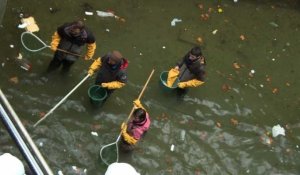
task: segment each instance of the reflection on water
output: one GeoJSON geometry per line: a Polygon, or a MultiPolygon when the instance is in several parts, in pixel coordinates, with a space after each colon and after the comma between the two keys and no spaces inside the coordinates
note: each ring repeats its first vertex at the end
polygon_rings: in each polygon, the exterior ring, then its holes
{"type": "MultiPolygon", "coordinates": [[[[0,33],[4,41],[0,44],[0,66],[1,88],[30,133],[54,172],[61,171],[65,174],[103,174],[107,167],[99,158],[100,147],[115,141],[120,131],[120,125],[128,117],[133,101],[138,95],[151,69],[155,67],[156,71],[141,100],[152,117],[151,129],[132,153],[120,153],[120,161],[131,163],[142,175],[163,174],[274,174],[300,174],[299,161],[300,131],[298,85],[299,74],[295,71],[300,66],[298,49],[299,41],[299,12],[293,8],[294,1],[285,2],[231,1],[138,1],[126,0],[121,2],[46,2],[30,1],[40,8],[33,8],[21,0],[8,3],[0,33]],[[33,129],[33,124],[37,121],[65,96],[84,77],[91,62],[77,61],[68,76],[62,76],[59,71],[50,76],[45,75],[45,70],[52,57],[51,51],[46,49],[36,53],[29,52],[22,47],[19,38],[22,31],[16,28],[20,13],[28,13],[34,16],[40,28],[38,35],[49,43],[52,34],[58,25],[78,17],[85,18],[87,24],[97,37],[97,57],[113,49],[119,49],[130,61],[128,72],[129,84],[113,93],[103,106],[92,106],[86,90],[94,83],[94,77],[90,78],[81,86],[58,108],[44,121],[33,129]],[[159,85],[159,74],[168,69],[195,44],[201,44],[204,54],[207,58],[207,80],[203,87],[191,90],[184,96],[177,96],[175,92],[167,92],[159,85]],[[125,23],[109,18],[101,18],[97,16],[84,16],[84,10],[88,7],[92,10],[112,10],[126,19],[125,23]],[[32,63],[32,68],[29,72],[22,70],[13,60],[19,52],[32,63]],[[286,129],[286,136],[272,137],[271,128],[279,123],[286,129]],[[183,20],[172,27],[170,23],[175,17],[183,20]],[[46,12],[50,8],[55,9],[65,9],[46,12]],[[15,48],[9,48],[10,43],[15,48]]],[[[0,152],[14,152],[18,154],[7,134],[1,126],[0,152]]]]}

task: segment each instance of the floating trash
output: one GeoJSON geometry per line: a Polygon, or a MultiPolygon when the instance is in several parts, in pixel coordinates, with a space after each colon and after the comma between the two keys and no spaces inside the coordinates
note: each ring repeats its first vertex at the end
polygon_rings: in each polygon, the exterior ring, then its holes
{"type": "Polygon", "coordinates": [[[180,140],[183,141],[185,140],[186,131],[185,130],[181,130],[180,136],[180,140]]]}
{"type": "Polygon", "coordinates": [[[85,11],[85,15],[92,16],[93,14],[93,12],[91,12],[85,11]]]}
{"type": "Polygon", "coordinates": [[[170,149],[173,153],[175,147],[176,146],[172,144],[170,148],[170,149]]]}
{"type": "Polygon", "coordinates": [[[216,29],[211,33],[214,35],[219,31],[216,29]]]}
{"type": "Polygon", "coordinates": [[[272,136],[274,137],[278,137],[276,136],[281,135],[285,136],[285,129],[278,124],[279,125],[273,126],[272,131],[272,136]]]}
{"type": "Polygon", "coordinates": [[[182,20],[177,18],[174,18],[171,22],[171,26],[175,26],[177,24],[175,23],[182,22],[182,20]]]}
{"type": "Polygon", "coordinates": [[[94,136],[98,136],[98,133],[96,132],[92,132],[90,133],[94,136]]]}

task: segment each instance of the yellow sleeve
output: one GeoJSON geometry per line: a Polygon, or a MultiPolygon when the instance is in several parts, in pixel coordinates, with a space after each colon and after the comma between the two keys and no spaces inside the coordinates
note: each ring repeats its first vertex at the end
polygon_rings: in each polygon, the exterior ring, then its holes
{"type": "Polygon", "coordinates": [[[178,83],[178,87],[181,88],[193,87],[197,87],[205,83],[201,81],[196,79],[194,79],[184,82],[182,82],[178,83]]]}
{"type": "Polygon", "coordinates": [[[126,83],[124,83],[117,81],[111,81],[113,82],[105,83],[101,83],[101,86],[105,88],[112,89],[118,89],[126,85],[124,84],[126,83]]]}
{"type": "Polygon", "coordinates": [[[174,68],[173,68],[168,72],[167,85],[168,87],[172,87],[174,83],[178,77],[179,73],[179,70],[174,68]]]}
{"type": "Polygon", "coordinates": [[[135,145],[136,144],[138,140],[137,140],[133,137],[128,134],[127,131],[127,125],[126,125],[122,127],[121,134],[123,138],[128,144],[135,145]]]}
{"type": "Polygon", "coordinates": [[[86,57],[89,59],[91,59],[94,55],[96,47],[96,43],[95,42],[93,43],[87,44],[87,50],[86,57]]]}
{"type": "Polygon", "coordinates": [[[95,71],[99,69],[100,68],[102,64],[101,59],[101,57],[100,57],[96,59],[89,68],[88,74],[93,75],[95,71]]]}
{"type": "Polygon", "coordinates": [[[58,33],[56,31],[52,36],[52,40],[50,46],[51,50],[56,51],[61,39],[58,33]]]}

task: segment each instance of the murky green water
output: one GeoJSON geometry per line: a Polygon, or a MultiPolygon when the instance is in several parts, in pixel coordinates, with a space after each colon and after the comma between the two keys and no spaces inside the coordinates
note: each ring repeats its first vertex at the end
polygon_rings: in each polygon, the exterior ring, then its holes
{"type": "MultiPolygon", "coordinates": [[[[164,174],[300,174],[300,147],[300,112],[299,81],[300,75],[297,71],[299,67],[300,16],[298,2],[286,1],[240,1],[236,3],[229,1],[184,1],[180,0],[166,1],[153,0],[149,1],[134,0],[112,1],[27,1],[7,1],[7,6],[0,32],[2,41],[0,45],[1,73],[1,88],[30,133],[55,174],[60,170],[65,174],[77,174],[71,167],[76,165],[82,172],[85,168],[88,175],[103,174],[107,168],[99,158],[99,151],[101,147],[116,140],[119,133],[120,124],[126,119],[132,107],[131,103],[138,95],[150,72],[154,67],[155,73],[142,99],[152,118],[151,129],[135,151],[130,154],[120,154],[120,161],[131,163],[142,175],[164,174]],[[67,77],[63,77],[58,73],[48,79],[43,75],[52,57],[52,52],[48,49],[33,53],[26,50],[21,46],[20,37],[23,30],[17,28],[20,12],[34,16],[40,28],[37,34],[45,43],[50,43],[52,34],[57,26],[77,18],[85,18],[87,24],[97,37],[96,56],[100,56],[113,49],[118,49],[131,61],[128,70],[129,82],[127,86],[115,92],[102,108],[92,108],[86,90],[94,83],[94,78],[89,79],[61,106],[37,127],[33,129],[33,124],[40,118],[40,114],[48,111],[78,83],[83,79],[91,62],[78,60],[67,77]],[[207,81],[203,87],[191,89],[183,99],[178,99],[174,93],[165,92],[159,85],[159,73],[167,70],[192,47],[196,44],[198,36],[202,38],[203,52],[207,59],[207,81]],[[113,10],[118,15],[126,19],[125,23],[109,18],[101,18],[95,15],[96,10],[113,10]],[[20,53],[32,63],[32,70],[27,72],[20,68],[13,59],[20,53]],[[285,128],[286,136],[272,137],[271,131],[273,126],[278,124],[285,128]],[[85,3],[89,4],[95,14],[89,17],[84,14],[85,3]],[[183,19],[173,27],[170,22],[175,18],[183,19]],[[10,80],[15,77],[19,80],[16,84],[10,80]],[[175,145],[175,151],[170,151],[171,144],[175,145]],[[234,68],[233,63],[239,64],[240,69],[234,68]],[[98,137],[92,135],[91,132],[98,132],[98,137]],[[56,13],[49,13],[50,6],[56,13]],[[218,8],[222,9],[223,13],[218,13],[218,8]],[[208,13],[208,19],[202,16],[208,13]],[[253,69],[255,73],[249,74],[253,69]]],[[[10,152],[20,155],[1,124],[0,152],[10,152]]]]}

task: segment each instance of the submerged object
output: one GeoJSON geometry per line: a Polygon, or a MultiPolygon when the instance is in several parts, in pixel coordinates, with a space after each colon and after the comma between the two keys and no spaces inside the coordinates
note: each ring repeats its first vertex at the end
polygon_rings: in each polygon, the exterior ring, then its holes
{"type": "Polygon", "coordinates": [[[21,53],[19,53],[18,57],[15,58],[17,59],[15,59],[18,65],[23,69],[27,71],[31,70],[32,66],[32,65],[29,60],[28,61],[25,57],[24,59],[21,53]]]}

